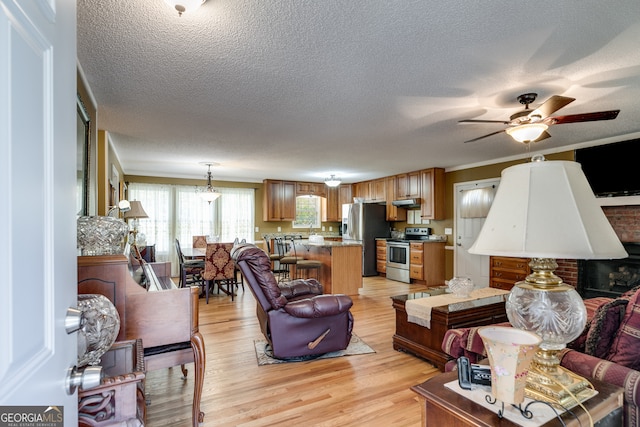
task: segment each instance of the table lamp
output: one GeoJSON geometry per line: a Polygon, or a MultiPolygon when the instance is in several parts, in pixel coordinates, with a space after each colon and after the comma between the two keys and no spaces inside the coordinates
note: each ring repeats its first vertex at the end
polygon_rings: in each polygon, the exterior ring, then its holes
{"type": "Polygon", "coordinates": [[[579,163],[568,161],[546,161],[542,155],[536,155],[531,162],[505,168],[493,203],[478,237],[469,250],[473,254],[531,258],[530,265],[532,272],[525,280],[515,284],[510,293],[506,305],[508,319],[514,327],[536,333],[542,339],[527,378],[527,395],[532,398],[560,404],[570,403],[574,394],[583,401],[587,396],[588,381],[559,366],[558,352],[582,333],[586,323],[586,310],[582,299],[573,287],[564,283],[554,272],[557,267],[556,259],[602,259],[625,258],[627,254],[593,194],[579,163]]]}
{"type": "Polygon", "coordinates": [[[137,244],[137,239],[138,229],[137,231],[138,223],[139,218],[148,218],[147,214],[144,210],[140,201],[134,200],[129,202],[130,204],[130,209],[124,213],[124,219],[132,219],[132,228],[133,240],[132,244],[135,245],[137,244]]]}

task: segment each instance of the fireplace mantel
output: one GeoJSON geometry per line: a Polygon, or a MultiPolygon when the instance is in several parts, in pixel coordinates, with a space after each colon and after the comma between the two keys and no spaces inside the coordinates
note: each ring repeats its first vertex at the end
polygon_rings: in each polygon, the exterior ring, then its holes
{"type": "Polygon", "coordinates": [[[625,206],[640,205],[640,196],[623,196],[619,197],[603,197],[597,198],[598,203],[602,206],[625,206]]]}

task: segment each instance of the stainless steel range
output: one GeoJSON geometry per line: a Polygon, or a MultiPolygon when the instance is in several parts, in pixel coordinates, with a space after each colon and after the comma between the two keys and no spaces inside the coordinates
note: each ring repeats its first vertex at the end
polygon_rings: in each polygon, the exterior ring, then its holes
{"type": "Polygon", "coordinates": [[[402,239],[387,239],[386,247],[387,251],[386,268],[386,277],[391,280],[402,281],[400,282],[410,283],[410,274],[409,270],[410,264],[410,243],[413,241],[428,240],[431,233],[431,228],[427,227],[411,227],[405,229],[405,237],[402,239]]]}

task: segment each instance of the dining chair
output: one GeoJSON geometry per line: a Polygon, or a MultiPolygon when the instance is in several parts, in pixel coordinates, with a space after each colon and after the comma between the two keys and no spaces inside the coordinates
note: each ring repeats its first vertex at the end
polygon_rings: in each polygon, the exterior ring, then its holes
{"type": "MultiPolygon", "coordinates": [[[[240,284],[242,288],[242,289],[244,293],[245,288],[244,287],[244,276],[243,276],[241,271],[238,267],[238,266],[234,264],[234,273],[235,277],[236,287],[237,289],[238,283],[238,275],[240,275],[240,284]]],[[[233,245],[234,246],[241,244],[245,244],[246,242],[246,238],[239,239],[237,236],[234,240],[233,245]]]]}
{"type": "Polygon", "coordinates": [[[205,265],[202,273],[202,277],[205,282],[205,293],[206,303],[208,304],[210,290],[218,284],[218,292],[221,290],[228,295],[230,295],[233,302],[235,295],[235,289],[237,284],[235,270],[235,264],[230,255],[231,250],[235,244],[232,243],[208,243],[206,247],[205,265]]]}
{"type": "Polygon", "coordinates": [[[192,236],[192,247],[195,248],[206,248],[207,242],[207,236],[205,235],[196,235],[192,236]]]}
{"type": "Polygon", "coordinates": [[[179,287],[184,287],[196,284],[199,286],[203,286],[202,274],[205,264],[203,259],[192,259],[186,260],[182,252],[179,240],[176,237],[175,241],[175,245],[179,262],[179,268],[180,272],[179,281],[179,287]]]}

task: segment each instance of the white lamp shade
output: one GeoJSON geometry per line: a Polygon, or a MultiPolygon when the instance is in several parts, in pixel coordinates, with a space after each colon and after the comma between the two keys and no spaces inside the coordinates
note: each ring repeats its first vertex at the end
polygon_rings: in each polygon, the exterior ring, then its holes
{"type": "Polygon", "coordinates": [[[201,198],[206,201],[210,203],[220,197],[221,193],[216,192],[212,187],[208,187],[208,188],[198,193],[201,198]]]}
{"type": "Polygon", "coordinates": [[[567,161],[534,161],[505,169],[491,208],[477,239],[468,252],[473,254],[532,258],[599,259],[624,258],[627,254],[598,203],[578,163],[567,161]]]}

